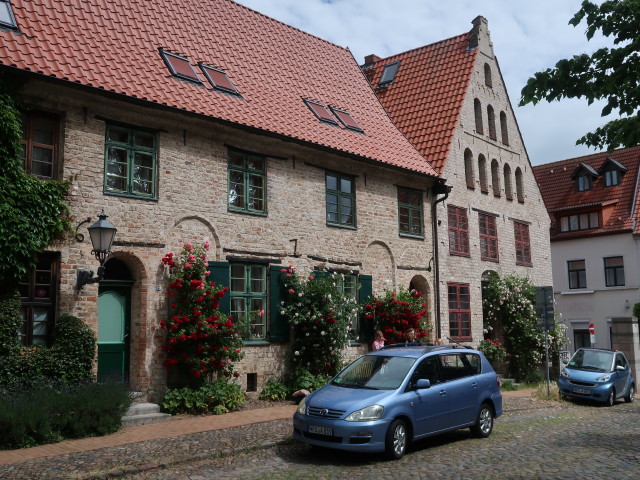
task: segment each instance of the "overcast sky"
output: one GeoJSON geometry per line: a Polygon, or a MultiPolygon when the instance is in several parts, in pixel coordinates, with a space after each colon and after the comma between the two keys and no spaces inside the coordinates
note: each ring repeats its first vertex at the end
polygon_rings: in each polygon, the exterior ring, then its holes
{"type": "Polygon", "coordinates": [[[600,115],[602,104],[587,105],[585,100],[564,100],[550,104],[542,102],[534,106],[518,107],[521,89],[535,72],[554,66],[558,60],[582,53],[591,53],[602,45],[611,45],[601,38],[586,39],[584,22],[575,27],[568,24],[574,13],[579,11],[581,0],[315,0],[236,0],[248,7],[319,37],[350,49],[358,63],[362,64],[366,55],[373,53],[383,57],[402,52],[464,33],[471,29],[471,21],[480,14],[487,19],[494,48],[531,162],[535,165],[593,153],[595,150],[575,145],[575,141],[585,133],[603,124],[604,120],[600,115]]]}

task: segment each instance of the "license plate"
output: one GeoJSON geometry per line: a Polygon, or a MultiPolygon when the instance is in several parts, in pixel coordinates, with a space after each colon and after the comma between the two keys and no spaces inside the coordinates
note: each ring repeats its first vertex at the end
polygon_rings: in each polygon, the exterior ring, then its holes
{"type": "Polygon", "coordinates": [[[579,388],[574,388],[573,391],[575,393],[587,395],[589,395],[592,393],[588,390],[579,388]]]}
{"type": "Polygon", "coordinates": [[[333,435],[333,428],[329,427],[326,427],[309,425],[308,428],[308,432],[310,433],[322,435],[331,436],[333,435]]]}

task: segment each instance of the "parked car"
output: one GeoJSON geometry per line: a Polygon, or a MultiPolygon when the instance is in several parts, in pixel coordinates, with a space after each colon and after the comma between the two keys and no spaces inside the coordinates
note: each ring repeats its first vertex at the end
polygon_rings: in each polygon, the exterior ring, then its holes
{"type": "Polygon", "coordinates": [[[566,398],[576,398],[587,399],[605,403],[610,406],[614,405],[616,399],[624,398],[626,402],[633,402],[635,397],[635,384],[630,366],[624,353],[604,349],[588,348],[579,348],[562,369],[558,381],[559,393],[566,398]]]}
{"type": "Polygon", "coordinates": [[[295,439],[312,445],[357,452],[386,452],[391,458],[400,459],[411,441],[462,428],[470,428],[473,436],[487,437],[492,433],[494,419],[502,414],[502,398],[496,373],[481,352],[462,345],[438,346],[392,346],[361,356],[337,374],[328,384],[307,396],[299,405],[293,419],[295,439]]]}

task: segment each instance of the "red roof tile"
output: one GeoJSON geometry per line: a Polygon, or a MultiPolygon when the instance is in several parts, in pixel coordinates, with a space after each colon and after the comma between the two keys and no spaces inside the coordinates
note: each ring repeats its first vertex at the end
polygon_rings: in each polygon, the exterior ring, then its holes
{"type": "Polygon", "coordinates": [[[19,31],[0,31],[0,67],[11,67],[184,110],[265,131],[428,175],[437,175],[432,167],[395,127],[369,87],[350,51],[272,19],[229,0],[61,0],[11,0],[19,31]],[[304,103],[303,97],[348,111],[362,128],[365,134],[319,121],[304,103]],[[159,48],[187,57],[205,84],[201,85],[172,77],[160,56],[159,48]],[[222,69],[236,86],[241,97],[211,89],[197,65],[198,61],[222,69]]]}
{"type": "Polygon", "coordinates": [[[381,102],[398,127],[416,147],[432,164],[438,173],[442,173],[447,157],[473,70],[477,49],[468,50],[469,32],[462,35],[382,59],[377,58],[371,66],[363,65],[363,70],[381,102]],[[393,82],[385,87],[377,87],[385,66],[396,61],[401,62],[393,82]]]}
{"type": "Polygon", "coordinates": [[[552,239],[580,237],[587,235],[627,232],[640,233],[640,210],[637,195],[640,161],[640,146],[616,150],[610,153],[604,152],[532,167],[533,171],[540,188],[546,207],[550,214],[552,239]],[[578,192],[576,188],[576,180],[571,177],[581,164],[587,165],[597,172],[608,158],[613,159],[628,169],[618,186],[603,188],[603,177],[599,176],[595,179],[591,190],[578,192]],[[567,215],[570,211],[591,208],[603,211],[603,222],[599,229],[560,234],[556,224],[556,216],[567,215]]]}

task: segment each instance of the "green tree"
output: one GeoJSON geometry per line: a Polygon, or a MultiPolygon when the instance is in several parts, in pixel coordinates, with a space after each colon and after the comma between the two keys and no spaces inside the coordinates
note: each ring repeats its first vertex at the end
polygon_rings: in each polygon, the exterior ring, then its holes
{"type": "Polygon", "coordinates": [[[614,119],[581,137],[576,143],[602,149],[606,147],[609,151],[619,147],[628,147],[640,144],[640,0],[607,0],[598,5],[593,2],[584,0],[580,9],[568,23],[574,27],[585,21],[587,26],[585,34],[590,41],[598,30],[606,37],[613,38],[614,48],[602,47],[590,55],[584,53],[557,62],[555,67],[536,73],[528,81],[521,93],[520,106],[545,100],[549,102],[566,98],[586,98],[590,106],[596,100],[603,100],[607,102],[601,113],[603,117],[617,111],[621,118],[614,119]]]}
{"type": "Polygon", "coordinates": [[[0,255],[3,259],[0,263],[0,290],[15,288],[20,279],[35,265],[37,254],[43,251],[55,238],[63,233],[68,225],[68,209],[65,202],[69,187],[67,182],[43,181],[25,172],[22,167],[20,142],[21,136],[20,114],[12,94],[0,78],[0,199],[0,255]]]}

